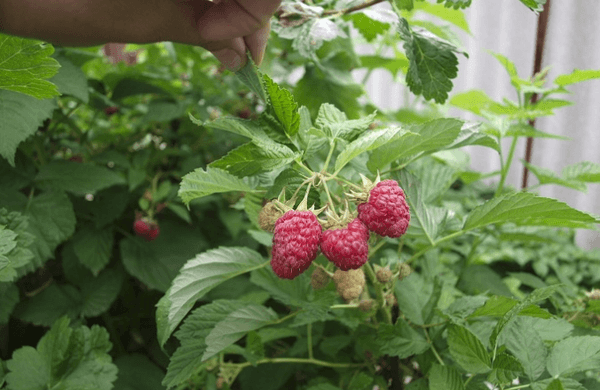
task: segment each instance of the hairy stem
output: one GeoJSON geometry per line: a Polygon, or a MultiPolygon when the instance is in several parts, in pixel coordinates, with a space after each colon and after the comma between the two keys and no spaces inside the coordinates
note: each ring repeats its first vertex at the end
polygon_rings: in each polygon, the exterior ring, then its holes
{"type": "Polygon", "coordinates": [[[344,9],[340,10],[330,10],[323,12],[323,16],[334,15],[339,15],[339,16],[364,9],[384,1],[386,0],[371,0],[362,4],[344,9]]]}
{"type": "Polygon", "coordinates": [[[385,322],[392,324],[392,319],[390,311],[386,310],[385,303],[385,299],[384,295],[383,286],[377,279],[374,271],[370,264],[367,262],[363,267],[369,278],[375,287],[376,291],[378,305],[383,313],[385,318],[385,322]]]}

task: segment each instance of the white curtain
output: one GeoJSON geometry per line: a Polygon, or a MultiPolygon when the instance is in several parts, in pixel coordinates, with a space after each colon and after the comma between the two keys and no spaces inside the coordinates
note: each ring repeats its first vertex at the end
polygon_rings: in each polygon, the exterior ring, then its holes
{"type": "MultiPolygon", "coordinates": [[[[461,41],[470,58],[459,57],[459,73],[451,94],[479,88],[495,99],[507,98],[517,100],[506,71],[488,51],[500,53],[514,62],[521,78],[530,77],[533,69],[537,20],[537,16],[517,0],[474,0],[472,5],[465,12],[472,34],[462,34],[461,41]]],[[[567,87],[572,94],[563,96],[575,105],[555,110],[556,116],[538,119],[536,127],[544,132],[571,137],[570,141],[547,139],[535,139],[533,145],[532,164],[560,173],[565,166],[583,161],[600,162],[600,79],[577,84],[567,87]]],[[[571,72],[575,69],[600,69],[600,1],[594,0],[562,1],[553,0],[551,5],[542,67],[551,66],[548,77],[551,81],[558,75],[571,72]]],[[[539,195],[556,198],[571,206],[600,216],[600,184],[589,184],[587,193],[548,184],[539,188],[539,195]]],[[[367,89],[374,102],[382,108],[396,109],[404,105],[405,87],[393,81],[391,75],[385,71],[374,71],[367,84],[367,89]]],[[[470,149],[473,167],[486,172],[499,169],[497,154],[483,148],[474,147],[470,149]]],[[[526,140],[522,140],[515,153],[515,162],[506,183],[519,189],[522,181],[522,165],[519,160],[524,158],[526,140]]],[[[577,241],[583,248],[600,248],[600,234],[595,231],[578,231],[577,241]]],[[[449,115],[476,121],[474,116],[450,109],[449,115]]],[[[529,180],[530,185],[537,184],[535,177],[530,173],[529,180]]],[[[358,81],[365,72],[355,72],[358,81]]]]}

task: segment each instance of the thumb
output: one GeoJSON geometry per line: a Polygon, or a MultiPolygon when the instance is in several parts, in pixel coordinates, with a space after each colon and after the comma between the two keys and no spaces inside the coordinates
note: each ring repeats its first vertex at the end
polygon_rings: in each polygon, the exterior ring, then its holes
{"type": "Polygon", "coordinates": [[[205,46],[229,71],[236,71],[242,68],[247,63],[246,48],[246,43],[242,37],[238,37],[230,40],[210,44],[205,46]]]}

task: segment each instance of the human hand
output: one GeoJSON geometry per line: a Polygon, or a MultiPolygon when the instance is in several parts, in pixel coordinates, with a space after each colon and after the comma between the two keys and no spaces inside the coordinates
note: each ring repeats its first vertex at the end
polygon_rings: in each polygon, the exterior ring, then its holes
{"type": "MultiPolygon", "coordinates": [[[[249,50],[253,59],[258,64],[262,62],[270,30],[270,19],[280,5],[281,0],[217,0],[213,2],[206,0],[171,0],[177,2],[184,15],[191,19],[193,27],[198,35],[198,44],[210,51],[230,70],[239,70],[246,62],[246,54],[249,50]]],[[[194,40],[192,32],[189,40],[194,40]]],[[[190,43],[187,39],[183,39],[184,43],[190,43]]]]}

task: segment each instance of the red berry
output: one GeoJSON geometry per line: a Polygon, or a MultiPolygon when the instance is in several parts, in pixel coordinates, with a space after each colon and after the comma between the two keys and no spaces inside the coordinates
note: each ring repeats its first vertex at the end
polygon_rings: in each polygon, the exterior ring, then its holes
{"type": "Polygon", "coordinates": [[[147,240],[147,241],[151,241],[157,238],[160,232],[158,224],[154,222],[150,222],[145,219],[139,219],[134,222],[134,231],[136,235],[141,237],[147,240]]]}
{"type": "Polygon", "coordinates": [[[289,279],[293,279],[305,271],[316,257],[318,252],[322,229],[315,215],[310,211],[298,211],[292,210],[287,212],[280,218],[276,221],[274,232],[271,265],[274,271],[280,278],[289,279]]]}
{"type": "Polygon", "coordinates": [[[358,218],[365,224],[369,230],[374,232],[382,236],[393,237],[399,237],[405,233],[408,227],[410,219],[409,207],[405,199],[404,193],[395,180],[384,180],[376,185],[370,192],[368,202],[358,205],[358,218]]]}
{"type": "Polygon", "coordinates": [[[368,246],[369,232],[366,226],[356,217],[347,227],[342,229],[326,230],[322,235],[320,246],[322,253],[339,268],[344,271],[352,269],[358,269],[368,261],[368,246]]]}
{"type": "Polygon", "coordinates": [[[108,116],[110,116],[118,112],[119,111],[119,107],[115,106],[109,106],[104,109],[105,114],[108,116]]]}

